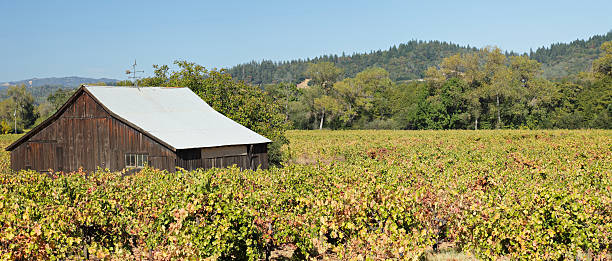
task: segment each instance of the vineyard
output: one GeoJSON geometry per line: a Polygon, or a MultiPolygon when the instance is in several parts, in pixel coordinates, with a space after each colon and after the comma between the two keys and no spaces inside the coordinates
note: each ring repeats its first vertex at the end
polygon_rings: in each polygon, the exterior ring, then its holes
{"type": "MultiPolygon", "coordinates": [[[[454,251],[460,258],[546,260],[571,259],[610,259],[612,240],[612,131],[603,130],[505,131],[292,131],[288,133],[290,144],[285,147],[285,167],[261,171],[241,171],[237,168],[171,173],[150,169],[126,176],[101,170],[94,173],[42,174],[24,171],[17,173],[9,171],[9,155],[3,150],[0,165],[0,255],[2,259],[153,259],[157,260],[178,259],[332,259],[374,260],[391,259],[426,259],[445,251],[454,251]]],[[[4,147],[18,136],[2,135],[0,144],[4,147]]]]}

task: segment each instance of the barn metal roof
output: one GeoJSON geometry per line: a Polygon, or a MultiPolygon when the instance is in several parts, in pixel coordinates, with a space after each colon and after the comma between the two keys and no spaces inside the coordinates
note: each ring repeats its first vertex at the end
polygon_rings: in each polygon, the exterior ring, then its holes
{"type": "Polygon", "coordinates": [[[183,149],[248,144],[268,143],[270,140],[239,124],[216,111],[188,88],[146,87],[137,88],[131,87],[97,86],[85,86],[83,87],[104,106],[113,113],[143,130],[176,149],[183,149]]]}

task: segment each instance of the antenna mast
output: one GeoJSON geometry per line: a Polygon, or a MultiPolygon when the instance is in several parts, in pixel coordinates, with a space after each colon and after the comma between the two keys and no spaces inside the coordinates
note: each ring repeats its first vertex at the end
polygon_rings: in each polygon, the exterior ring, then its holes
{"type": "Polygon", "coordinates": [[[143,77],[138,77],[137,78],[136,73],[144,73],[144,71],[143,70],[137,71],[139,70],[136,70],[137,63],[136,62],[136,58],[133,65],[132,64],[133,69],[131,70],[126,70],[126,74],[130,75],[132,75],[127,78],[134,79],[134,83],[136,88],[138,88],[138,79],[142,78],[143,77]]]}

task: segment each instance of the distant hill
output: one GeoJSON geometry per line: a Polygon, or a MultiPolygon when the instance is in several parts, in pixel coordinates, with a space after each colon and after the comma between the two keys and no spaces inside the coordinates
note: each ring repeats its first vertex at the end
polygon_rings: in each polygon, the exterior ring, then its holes
{"type": "MultiPolygon", "coordinates": [[[[305,78],[304,74],[310,62],[316,63],[322,61],[329,61],[344,69],[346,77],[353,77],[359,72],[369,67],[376,66],[381,67],[388,71],[392,80],[398,81],[419,79],[424,77],[425,70],[429,67],[439,64],[443,58],[459,53],[474,51],[478,48],[437,41],[421,41],[413,40],[391,48],[367,53],[358,53],[350,55],[324,55],[319,57],[278,62],[267,60],[259,62],[254,61],[249,63],[241,64],[228,69],[229,73],[236,79],[253,84],[263,84],[290,81],[296,83],[302,82],[305,78]]],[[[588,71],[592,62],[599,54],[599,47],[603,42],[612,40],[612,30],[604,35],[597,35],[585,40],[578,40],[568,43],[559,43],[553,44],[548,47],[542,47],[529,53],[530,57],[539,61],[543,64],[543,75],[550,79],[559,78],[582,71],[588,71]]],[[[518,55],[514,52],[507,52],[506,55],[518,55]]]]}
{"type": "Polygon", "coordinates": [[[5,88],[11,85],[17,85],[24,84],[29,87],[31,82],[31,87],[38,87],[47,85],[58,86],[62,86],[68,88],[78,87],[82,84],[89,83],[97,83],[102,82],[111,84],[119,81],[115,79],[103,78],[89,78],[73,76],[71,77],[62,77],[40,78],[35,78],[17,81],[1,83],[0,86],[5,88]]]}
{"type": "Polygon", "coordinates": [[[106,78],[90,78],[71,76],[73,77],[62,77],[40,78],[35,78],[10,82],[0,83],[0,100],[7,98],[7,90],[9,86],[25,84],[28,89],[33,96],[37,104],[44,102],[47,96],[59,89],[73,89],[78,87],[83,84],[94,83],[98,83],[102,82],[108,85],[112,85],[118,81],[118,80],[106,78]]]}

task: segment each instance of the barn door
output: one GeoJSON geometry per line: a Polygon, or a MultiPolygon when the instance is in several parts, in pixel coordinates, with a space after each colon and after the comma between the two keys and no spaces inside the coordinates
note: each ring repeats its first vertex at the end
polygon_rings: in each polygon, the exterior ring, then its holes
{"type": "Polygon", "coordinates": [[[37,141],[28,142],[26,158],[26,167],[41,172],[47,172],[50,170],[55,170],[57,166],[56,155],[57,151],[56,150],[55,142],[45,141],[41,142],[37,141]]]}
{"type": "Polygon", "coordinates": [[[251,157],[251,159],[250,166],[252,170],[257,170],[257,169],[259,166],[260,165],[259,156],[258,154],[253,154],[251,157]]]}

